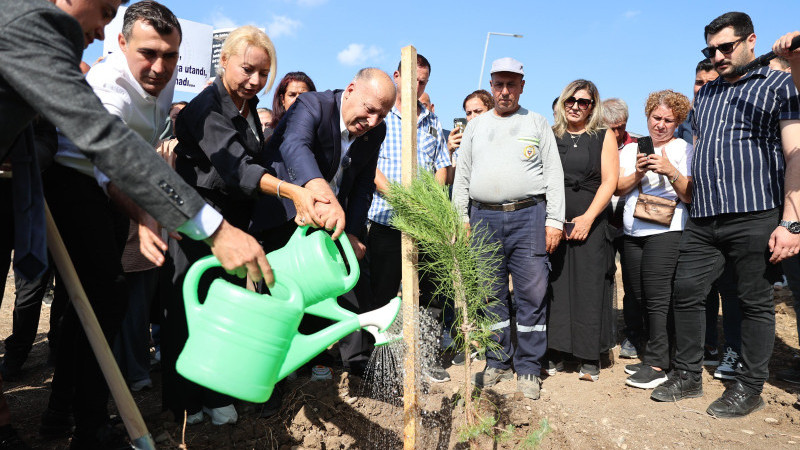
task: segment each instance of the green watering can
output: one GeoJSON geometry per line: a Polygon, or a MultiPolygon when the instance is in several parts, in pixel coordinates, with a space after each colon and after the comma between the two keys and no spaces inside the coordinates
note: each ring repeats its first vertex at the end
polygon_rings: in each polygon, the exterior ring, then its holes
{"type": "MultiPolygon", "coordinates": [[[[343,258],[331,236],[322,231],[308,232],[310,226],[306,225],[297,228],[285,246],[268,254],[267,258],[272,267],[276,280],[288,276],[297,281],[302,293],[306,313],[335,321],[340,321],[352,317],[353,313],[339,306],[336,298],[351,290],[356,284],[360,275],[360,267],[349,240],[345,237],[339,240],[350,271],[349,275],[343,258]]],[[[382,346],[399,340],[401,336],[390,336],[372,325],[364,329],[371,333],[375,339],[375,346],[382,346]]]]}
{"type": "Polygon", "coordinates": [[[347,239],[342,239],[341,244],[350,263],[351,273],[346,275],[341,256],[327,232],[306,233],[307,227],[301,227],[293,236],[287,246],[268,255],[277,280],[269,295],[258,294],[220,279],[212,281],[204,304],[200,304],[197,293],[200,279],[205,270],[221,265],[215,257],[209,256],[198,261],[187,272],[183,287],[189,333],[189,338],[177,361],[177,371],[186,378],[210,389],[251,402],[264,402],[269,398],[276,383],[343,337],[360,328],[365,328],[376,336],[378,342],[388,342],[383,333],[394,322],[400,307],[400,299],[396,298],[382,308],[359,315],[340,307],[335,298],[351,289],[359,275],[357,262],[347,239]],[[333,325],[312,335],[298,333],[298,326],[305,312],[336,321],[333,325]]]}

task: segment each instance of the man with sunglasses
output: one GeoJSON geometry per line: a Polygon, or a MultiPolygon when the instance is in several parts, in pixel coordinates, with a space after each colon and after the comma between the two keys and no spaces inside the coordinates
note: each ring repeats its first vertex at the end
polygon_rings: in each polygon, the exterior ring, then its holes
{"type": "Polygon", "coordinates": [[[547,305],[545,301],[549,275],[548,253],[552,253],[559,244],[564,218],[564,177],[554,135],[545,118],[520,106],[519,99],[525,83],[522,63],[512,58],[502,58],[492,62],[490,86],[495,100],[494,109],[471,120],[464,131],[453,189],[453,201],[467,226],[475,227],[475,233],[484,233],[489,242],[500,244],[499,254],[502,258],[493,285],[495,304],[489,307],[490,314],[496,318],[491,328],[500,347],[486,353],[487,365],[483,372],[475,374],[475,382],[480,387],[491,387],[501,380],[513,378],[512,365],[517,372],[518,388],[524,396],[536,400],[540,395],[541,360],[547,348],[547,305]],[[509,273],[513,278],[517,305],[516,324],[516,349],[511,334],[510,312],[509,273]]]}
{"type": "Polygon", "coordinates": [[[703,326],[705,319],[705,300],[712,284],[723,272],[727,260],[732,262],[741,304],[741,365],[736,369],[735,380],[706,410],[715,417],[742,417],[762,408],[765,404],[760,394],[768,375],[768,364],[774,344],[775,323],[771,274],[773,265],[798,253],[800,240],[800,99],[789,74],[761,68],[740,76],[737,69],[754,60],[755,35],[750,17],[741,12],[729,12],[715,19],[705,29],[707,47],[701,52],[712,61],[720,77],[702,87],[696,95],[693,127],[695,147],[692,169],[694,186],[690,216],[682,237],[674,284],[674,312],[677,350],[675,368],[668,380],[654,390],[651,397],[658,401],[673,401],[702,396],[703,326]]]}

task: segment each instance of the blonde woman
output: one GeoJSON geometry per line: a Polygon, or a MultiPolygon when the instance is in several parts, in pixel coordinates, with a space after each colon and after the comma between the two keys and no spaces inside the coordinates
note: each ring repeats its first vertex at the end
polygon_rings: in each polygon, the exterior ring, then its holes
{"type": "MultiPolygon", "coordinates": [[[[274,82],[276,63],[275,48],[265,33],[252,26],[244,26],[233,31],[222,45],[220,63],[221,74],[183,109],[176,120],[175,131],[177,139],[175,170],[235,227],[246,231],[256,197],[265,194],[281,196],[293,200],[298,213],[295,219],[298,224],[324,224],[314,211],[314,202],[325,200],[304,188],[280,181],[267,173],[267,169],[255,162],[264,140],[261,124],[256,110],[258,101],[256,95],[274,82]]],[[[188,334],[181,290],[185,274],[191,264],[210,253],[204,244],[188,239],[170,241],[169,250],[175,272],[171,275],[173,291],[165,300],[162,334],[162,364],[164,384],[163,399],[165,409],[170,409],[180,419],[186,411],[189,424],[202,422],[204,412],[210,416],[213,424],[235,423],[238,417],[231,398],[209,390],[189,381],[175,372],[175,363],[186,341],[188,334]]],[[[244,281],[221,272],[220,276],[242,285],[244,281]]]]}
{"type": "Polygon", "coordinates": [[[554,132],[564,172],[566,217],[564,240],[551,257],[552,270],[550,278],[553,293],[548,324],[548,339],[549,357],[543,368],[550,376],[563,368],[562,359],[568,353],[581,361],[580,380],[597,381],[599,374],[600,354],[613,346],[610,266],[612,257],[607,225],[607,207],[617,185],[619,167],[617,146],[614,134],[603,128],[600,97],[597,88],[590,80],[576,80],[567,85],[556,103],[554,132]]]}

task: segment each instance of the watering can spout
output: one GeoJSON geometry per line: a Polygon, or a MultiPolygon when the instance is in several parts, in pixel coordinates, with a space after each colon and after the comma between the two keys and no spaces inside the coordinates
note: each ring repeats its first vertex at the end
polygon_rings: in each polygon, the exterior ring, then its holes
{"type": "Polygon", "coordinates": [[[390,334],[386,331],[394,322],[399,312],[401,304],[401,299],[397,297],[390,301],[387,305],[381,308],[362,314],[358,316],[362,327],[367,331],[371,333],[376,340],[375,347],[386,345],[401,339],[402,335],[398,334],[390,334]]]}

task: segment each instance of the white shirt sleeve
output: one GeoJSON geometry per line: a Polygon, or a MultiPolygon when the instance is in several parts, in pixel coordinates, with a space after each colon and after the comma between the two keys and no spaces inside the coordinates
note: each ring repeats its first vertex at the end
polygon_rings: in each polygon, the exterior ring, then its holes
{"type": "Polygon", "coordinates": [[[214,234],[221,224],[223,219],[222,215],[209,205],[205,204],[195,216],[180,226],[177,230],[194,240],[203,240],[214,234]]]}

